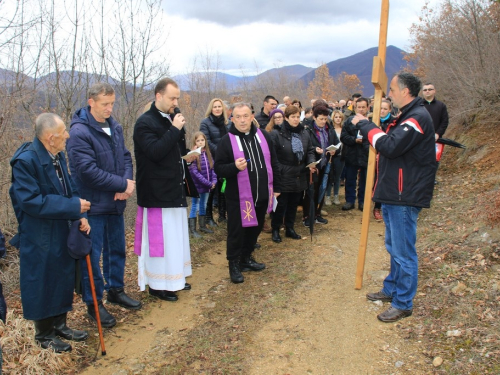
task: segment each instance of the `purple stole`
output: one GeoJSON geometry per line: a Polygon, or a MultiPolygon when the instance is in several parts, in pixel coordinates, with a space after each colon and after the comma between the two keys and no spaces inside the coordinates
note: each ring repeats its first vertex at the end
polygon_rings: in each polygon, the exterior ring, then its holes
{"type": "MultiPolygon", "coordinates": [[[[237,178],[240,202],[240,210],[242,225],[244,227],[253,227],[258,226],[258,224],[255,212],[254,200],[252,194],[248,170],[246,169],[237,173],[237,178]]],[[[266,140],[260,129],[257,128],[257,131],[255,136],[260,145],[264,158],[267,171],[268,183],[268,193],[269,191],[267,214],[272,210],[273,200],[273,174],[271,164],[271,156],[270,149],[266,140]]],[[[230,139],[234,157],[235,160],[239,158],[246,158],[243,149],[239,136],[235,136],[234,134],[228,133],[230,139]]]]}
{"type": "MultiPolygon", "coordinates": [[[[163,257],[164,255],[163,223],[162,216],[162,208],[148,208],[147,213],[149,248],[149,257],[163,257]]],[[[134,253],[139,256],[141,255],[142,243],[143,217],[144,207],[138,206],[135,229],[134,253]]]]}

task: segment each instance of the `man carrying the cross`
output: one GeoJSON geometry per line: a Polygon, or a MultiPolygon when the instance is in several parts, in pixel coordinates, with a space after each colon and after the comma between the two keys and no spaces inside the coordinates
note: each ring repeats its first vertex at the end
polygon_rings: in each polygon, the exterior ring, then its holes
{"type": "Polygon", "coordinates": [[[233,283],[240,283],[244,281],[241,271],[259,271],[265,268],[264,263],[257,263],[252,255],[254,248],[263,225],[266,212],[271,212],[273,201],[273,196],[278,197],[281,190],[279,184],[280,179],[279,168],[274,148],[270,147],[271,139],[268,133],[260,131],[253,123],[254,116],[249,103],[236,103],[233,107],[232,125],[228,133],[222,137],[218,147],[214,168],[217,175],[222,178],[226,178],[226,186],[225,190],[228,222],[227,229],[227,259],[229,263],[230,278],[233,283]]]}
{"type": "Polygon", "coordinates": [[[383,131],[361,114],[356,115],[361,133],[379,153],[377,170],[378,174],[373,197],[373,201],[382,203],[382,214],[386,225],[385,246],[391,257],[390,273],[384,281],[382,291],[366,294],[369,300],[376,301],[391,302],[391,307],[376,317],[383,322],[395,322],[412,314],[413,300],[417,290],[418,274],[418,257],[416,249],[416,236],[418,215],[422,208],[429,208],[433,192],[436,167],[435,140],[433,122],[423,103],[422,98],[418,97],[421,87],[421,81],[412,73],[399,73],[391,80],[389,97],[402,113],[383,131]]]}

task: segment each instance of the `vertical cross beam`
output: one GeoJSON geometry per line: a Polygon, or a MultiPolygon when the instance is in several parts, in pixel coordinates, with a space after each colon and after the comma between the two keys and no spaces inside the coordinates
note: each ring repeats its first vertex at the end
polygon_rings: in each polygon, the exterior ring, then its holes
{"type": "MultiPolygon", "coordinates": [[[[388,79],[385,70],[389,8],[389,0],[381,0],[381,11],[379,41],[378,54],[373,60],[372,82],[375,87],[374,105],[372,121],[378,126],[380,126],[380,114],[381,102],[387,88],[388,79]]],[[[371,199],[375,173],[376,153],[375,149],[370,146],[368,163],[364,202],[364,208],[362,218],[362,224],[358,255],[355,284],[355,289],[359,289],[362,287],[363,277],[366,255],[371,208],[371,199]]]]}

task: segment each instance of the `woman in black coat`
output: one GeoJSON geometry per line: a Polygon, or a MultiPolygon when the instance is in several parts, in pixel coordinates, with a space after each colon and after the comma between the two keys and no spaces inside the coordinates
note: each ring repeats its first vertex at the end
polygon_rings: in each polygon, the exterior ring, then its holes
{"type": "Polygon", "coordinates": [[[285,110],[285,120],[280,130],[272,130],[271,136],[280,167],[281,183],[282,188],[281,195],[277,198],[278,202],[276,209],[273,215],[271,224],[272,228],[272,240],[277,243],[281,242],[279,231],[284,219],[286,229],[285,236],[295,239],[303,238],[295,232],[294,225],[298,204],[303,192],[307,187],[307,176],[309,171],[305,166],[315,161],[314,150],[309,136],[305,133],[304,128],[300,123],[300,110],[294,106],[288,106],[285,110]]]}
{"type": "MultiPolygon", "coordinates": [[[[214,160],[215,160],[218,145],[222,137],[228,133],[230,122],[227,116],[227,109],[222,99],[215,98],[210,101],[205,114],[206,117],[201,121],[200,127],[200,131],[205,134],[210,152],[214,160]]],[[[216,188],[211,190],[207,199],[206,216],[206,224],[213,227],[217,225],[213,219],[213,203],[214,193],[217,193],[219,213],[219,223],[226,221],[226,210],[225,197],[221,190],[223,179],[219,179],[216,188]]]]}
{"type": "Polygon", "coordinates": [[[313,122],[310,126],[306,127],[306,131],[310,138],[318,160],[321,160],[316,167],[318,171],[318,177],[314,184],[314,201],[316,209],[315,212],[315,218],[309,218],[310,200],[309,196],[304,198],[303,211],[303,220],[304,226],[309,227],[310,220],[314,219],[316,223],[325,224],[329,222],[321,216],[321,211],[324,201],[324,197],[319,202],[319,189],[321,185],[326,167],[330,157],[335,154],[335,151],[327,151],[326,148],[331,145],[336,145],[340,142],[334,128],[328,124],[328,117],[330,112],[328,108],[324,106],[315,106],[313,112],[313,122]]]}

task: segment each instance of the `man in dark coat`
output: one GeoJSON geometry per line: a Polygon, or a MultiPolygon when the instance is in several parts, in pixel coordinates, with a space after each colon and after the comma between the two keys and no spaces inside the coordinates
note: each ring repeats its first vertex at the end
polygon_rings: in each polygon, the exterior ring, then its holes
{"type": "Polygon", "coordinates": [[[187,215],[187,196],[198,196],[186,163],[194,161],[196,156],[187,154],[186,144],[185,119],[177,107],[180,96],[180,90],[176,82],[168,78],[163,78],[155,86],[155,99],[150,109],[140,116],[135,124],[133,138],[137,169],[136,173],[138,210],[135,235],[135,252],[138,256],[139,286],[142,292],[148,284],[150,295],[168,301],[178,301],[177,291],[191,289],[191,285],[185,279],[192,274],[187,215]]]}
{"type": "Polygon", "coordinates": [[[80,198],[66,167],[66,160],[63,153],[68,135],[63,121],[56,114],[47,113],[37,116],[35,127],[36,136],[32,143],[25,143],[17,150],[10,163],[12,167],[12,185],[9,192],[19,225],[18,229],[19,233],[10,242],[20,249],[20,284],[24,318],[35,321],[35,339],[44,348],[51,348],[57,352],[71,351],[71,346],[57,337],[78,341],[85,340],[88,336],[87,332],[74,330],[67,327],[66,322],[67,312],[72,309],[73,295],[75,284],[75,261],[68,253],[67,242],[69,227],[68,221],[81,219],[80,230],[87,232],[91,231],[85,214],[90,208],[90,202],[80,198]]]}
{"type": "Polygon", "coordinates": [[[434,85],[431,83],[426,83],[422,89],[423,96],[425,100],[423,101],[424,107],[429,113],[432,119],[435,133],[435,139],[436,141],[443,136],[448,126],[449,122],[449,118],[447,108],[445,104],[435,98],[435,93],[436,93],[434,85]]]}
{"type": "Polygon", "coordinates": [[[244,281],[241,271],[259,271],[265,268],[265,264],[256,262],[252,255],[258,237],[262,229],[266,212],[272,207],[273,196],[278,197],[281,190],[280,185],[279,165],[269,134],[258,129],[252,123],[254,119],[250,104],[244,103],[236,103],[233,109],[233,123],[228,134],[223,137],[218,147],[214,168],[217,176],[226,178],[226,196],[228,220],[227,251],[227,257],[231,282],[240,283],[244,281]]]}
{"type": "Polygon", "coordinates": [[[378,174],[373,197],[373,201],[382,203],[382,214],[386,226],[385,241],[387,250],[390,255],[390,272],[384,281],[382,290],[367,294],[368,300],[391,302],[391,307],[377,316],[381,322],[394,322],[411,315],[413,308],[413,300],[417,290],[418,278],[418,256],[416,248],[417,225],[418,215],[422,208],[428,208],[432,199],[436,166],[434,129],[430,115],[425,109],[422,100],[418,96],[421,86],[420,80],[412,74],[404,72],[396,74],[390,84],[390,96],[394,104],[400,109],[401,113],[394,121],[389,124],[385,132],[363,116],[358,115],[360,132],[378,152],[378,161],[377,166],[378,174]]]}
{"type": "MultiPolygon", "coordinates": [[[[429,113],[432,119],[435,133],[435,138],[436,142],[439,138],[442,138],[449,124],[449,117],[446,105],[442,102],[436,99],[435,96],[436,91],[434,85],[431,83],[425,83],[422,89],[423,96],[425,100],[423,101],[424,107],[429,113]]],[[[435,184],[439,183],[436,179],[435,184]]],[[[437,165],[439,166],[439,161],[437,165]]]]}
{"type": "MultiPolygon", "coordinates": [[[[369,144],[367,140],[363,138],[359,132],[359,128],[357,124],[359,120],[356,116],[351,116],[346,120],[341,132],[341,138],[340,140],[343,144],[343,157],[345,157],[345,194],[346,202],[341,210],[350,210],[355,207],[356,195],[356,184],[358,187],[357,192],[358,206],[359,210],[363,210],[369,148],[369,144]]],[[[354,105],[357,114],[366,117],[368,113],[369,100],[365,98],[358,98],[354,105]]]]}
{"type": "Polygon", "coordinates": [[[265,128],[269,122],[270,120],[270,115],[269,117],[270,112],[276,108],[279,103],[273,96],[269,95],[267,95],[264,99],[263,106],[259,114],[255,115],[255,119],[259,124],[260,128],[265,128]]]}
{"type": "MultiPolygon", "coordinates": [[[[114,88],[106,83],[96,83],[89,90],[88,106],[77,110],[71,122],[70,137],[67,146],[70,168],[75,184],[82,197],[90,201],[92,205],[88,213],[88,220],[93,230],[90,234],[92,241],[91,263],[101,323],[103,327],[110,328],[116,324],[116,319],[107,311],[102,302],[104,290],[107,289],[107,302],[129,309],[140,309],[142,303],[127,296],[124,291],[124,272],[126,257],[124,214],[127,199],[133,194],[135,188],[131,155],[125,146],[122,127],[111,115],[115,100],[114,88]],[[103,260],[103,274],[100,267],[101,253],[103,260]]],[[[96,319],[87,265],[81,261],[82,283],[82,297],[87,306],[88,315],[94,322],[96,319]]]]}

